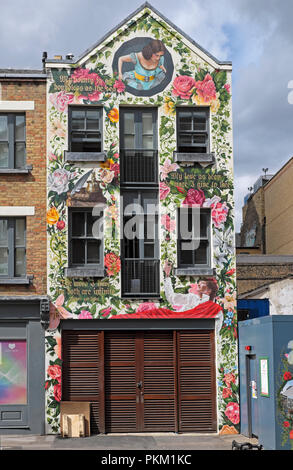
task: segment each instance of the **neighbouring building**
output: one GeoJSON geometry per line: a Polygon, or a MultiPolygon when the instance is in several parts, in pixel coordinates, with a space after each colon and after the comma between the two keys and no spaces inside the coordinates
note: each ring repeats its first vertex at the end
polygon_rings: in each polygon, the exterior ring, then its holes
{"type": "Polygon", "coordinates": [[[164,431],[237,433],[239,429],[238,375],[234,223],[231,77],[232,63],[218,61],[146,2],[135,12],[77,59],[71,55],[46,59],[47,91],[47,174],[48,294],[52,300],[49,327],[46,333],[46,411],[47,433],[60,433],[60,411],[64,402],[91,402],[91,433],[164,431]]]}
{"type": "Polygon", "coordinates": [[[42,70],[26,70],[0,69],[0,372],[0,434],[26,433],[41,434],[45,432],[45,394],[44,390],[45,372],[45,329],[49,321],[49,301],[47,296],[46,195],[46,76],[42,70]]]}

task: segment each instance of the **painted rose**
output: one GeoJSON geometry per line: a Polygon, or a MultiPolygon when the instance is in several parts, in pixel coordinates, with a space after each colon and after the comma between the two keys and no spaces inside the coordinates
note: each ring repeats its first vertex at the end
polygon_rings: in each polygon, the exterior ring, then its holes
{"type": "Polygon", "coordinates": [[[167,116],[171,116],[175,114],[176,108],[175,109],[175,104],[169,97],[165,97],[165,101],[163,106],[163,110],[164,112],[167,116]]]}
{"type": "Polygon", "coordinates": [[[54,386],[54,397],[56,401],[60,402],[61,400],[61,386],[62,385],[58,384],[54,386]]]}
{"type": "Polygon", "coordinates": [[[68,191],[69,187],[69,183],[73,176],[70,172],[62,168],[56,170],[51,174],[49,174],[48,181],[50,188],[50,190],[55,192],[60,195],[61,194],[68,191]]]}
{"type": "Polygon", "coordinates": [[[191,96],[196,83],[194,79],[191,77],[186,75],[182,75],[175,78],[173,83],[173,87],[172,94],[179,97],[183,99],[189,99],[191,96]]]}
{"type": "Polygon", "coordinates": [[[125,91],[125,84],[120,80],[116,80],[113,86],[119,94],[120,93],[121,93],[125,91]]]}
{"type": "Polygon", "coordinates": [[[89,311],[85,310],[82,310],[80,314],[78,315],[78,319],[92,319],[92,315],[89,311]]]}
{"type": "Polygon", "coordinates": [[[171,219],[169,215],[165,214],[161,216],[161,223],[162,225],[165,229],[166,230],[170,232],[174,231],[176,228],[176,221],[171,219]]]}
{"type": "Polygon", "coordinates": [[[56,208],[54,206],[47,211],[47,223],[50,225],[54,225],[58,222],[59,218],[59,214],[56,208]]]}
{"type": "Polygon", "coordinates": [[[63,91],[59,91],[61,92],[50,94],[50,100],[53,105],[58,111],[63,112],[67,109],[68,104],[71,104],[74,100],[74,94],[68,94],[63,91]]]}
{"type": "Polygon", "coordinates": [[[89,94],[87,98],[88,99],[91,101],[95,101],[95,102],[100,100],[100,95],[101,95],[100,91],[96,91],[94,92],[89,94]]]}
{"type": "Polygon", "coordinates": [[[196,81],[194,86],[196,87],[197,94],[207,103],[217,98],[216,93],[216,88],[213,79],[210,74],[207,73],[203,81],[196,81]]]}
{"type": "Polygon", "coordinates": [[[291,373],[289,372],[285,372],[283,376],[284,380],[287,381],[291,379],[292,377],[291,373]]]}
{"type": "Polygon", "coordinates": [[[94,82],[92,83],[98,87],[100,87],[105,88],[106,86],[105,82],[102,79],[98,74],[87,69],[83,68],[80,68],[75,70],[71,76],[72,79],[74,83],[85,81],[89,81],[94,82]]]}
{"type": "Polygon", "coordinates": [[[223,226],[223,225],[226,221],[229,210],[226,204],[226,202],[222,203],[218,202],[211,205],[212,211],[211,209],[211,214],[213,222],[216,228],[219,228],[223,226]]]}
{"type": "Polygon", "coordinates": [[[64,229],[65,227],[65,221],[61,220],[58,220],[57,225],[56,223],[56,228],[60,231],[64,229]]]}
{"type": "Polygon", "coordinates": [[[102,182],[106,184],[107,184],[111,183],[115,175],[114,171],[106,170],[108,169],[103,169],[100,173],[100,177],[102,182]]]}
{"type": "Polygon", "coordinates": [[[57,337],[56,335],[56,346],[54,347],[54,351],[58,358],[61,359],[61,352],[62,348],[61,337],[59,334],[57,337]]]}
{"type": "Polygon", "coordinates": [[[121,266],[121,262],[119,256],[113,253],[109,253],[105,255],[104,259],[104,263],[107,269],[107,273],[109,276],[118,274],[120,270],[121,266]]]}
{"type": "Polygon", "coordinates": [[[171,163],[171,162],[169,158],[167,158],[164,163],[163,166],[160,167],[161,177],[162,180],[165,180],[170,172],[175,171],[179,168],[179,165],[175,163],[171,163]]]}
{"type": "Polygon", "coordinates": [[[235,384],[236,380],[236,378],[234,374],[232,373],[228,373],[224,375],[224,379],[223,379],[227,387],[231,387],[230,386],[231,383],[235,384]]]}
{"type": "Polygon", "coordinates": [[[58,365],[50,365],[47,370],[47,373],[50,378],[51,376],[51,379],[56,380],[60,383],[61,381],[61,367],[58,365]]]}
{"type": "Polygon", "coordinates": [[[230,92],[230,84],[226,83],[224,86],[224,87],[229,94],[230,92]]]}
{"type": "Polygon", "coordinates": [[[288,421],[284,421],[283,424],[284,427],[286,428],[290,427],[290,423],[288,421]]]}
{"type": "Polygon", "coordinates": [[[238,403],[233,402],[229,402],[226,408],[225,413],[226,417],[234,424],[238,424],[240,420],[239,411],[239,407],[238,403]]]}
{"type": "Polygon", "coordinates": [[[205,196],[203,191],[200,189],[197,190],[192,188],[188,190],[186,197],[183,202],[182,204],[184,205],[193,206],[202,206],[205,200],[205,196]]]}
{"type": "Polygon", "coordinates": [[[117,108],[112,108],[108,113],[108,115],[107,115],[111,122],[116,123],[119,121],[119,112],[117,108]]]}
{"type": "Polygon", "coordinates": [[[114,177],[117,178],[119,176],[120,172],[120,167],[119,163],[114,163],[110,165],[110,170],[113,171],[114,171],[114,177]]]}
{"type": "Polygon", "coordinates": [[[159,188],[160,194],[160,200],[162,200],[166,199],[166,198],[170,192],[170,188],[166,183],[162,182],[160,182],[160,190],[159,188]]]}
{"type": "Polygon", "coordinates": [[[136,311],[136,313],[139,313],[148,311],[152,309],[155,309],[156,307],[155,303],[151,302],[145,302],[141,304],[140,304],[136,311]]]}
{"type": "Polygon", "coordinates": [[[232,395],[232,391],[231,388],[227,387],[223,389],[222,395],[224,399],[228,398],[232,395]]]}

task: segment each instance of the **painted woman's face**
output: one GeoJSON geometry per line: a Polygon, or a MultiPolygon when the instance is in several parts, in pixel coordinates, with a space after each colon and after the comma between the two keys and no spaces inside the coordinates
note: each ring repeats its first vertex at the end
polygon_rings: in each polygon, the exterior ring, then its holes
{"type": "Polygon", "coordinates": [[[211,291],[208,287],[206,283],[207,282],[201,281],[198,285],[199,291],[201,294],[210,295],[211,291]]]}
{"type": "Polygon", "coordinates": [[[159,51],[159,52],[152,54],[151,59],[154,61],[159,61],[161,56],[165,55],[164,54],[164,52],[163,51],[159,51]]]}

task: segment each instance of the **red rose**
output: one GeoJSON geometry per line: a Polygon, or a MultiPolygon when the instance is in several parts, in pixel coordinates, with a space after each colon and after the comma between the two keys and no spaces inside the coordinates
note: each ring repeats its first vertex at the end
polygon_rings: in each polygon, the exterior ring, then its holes
{"type": "Polygon", "coordinates": [[[293,439],[293,430],[291,430],[289,434],[289,438],[292,439],[293,439]]]}
{"type": "Polygon", "coordinates": [[[185,200],[183,201],[183,205],[193,206],[194,205],[198,206],[202,206],[205,200],[205,196],[203,191],[200,188],[199,190],[193,189],[189,189],[186,196],[185,200]]]}
{"type": "Polygon", "coordinates": [[[290,426],[290,423],[288,421],[284,421],[283,424],[284,427],[286,428],[290,426]]]}
{"type": "Polygon", "coordinates": [[[112,163],[114,164],[110,164],[110,171],[114,171],[114,177],[118,178],[120,171],[120,167],[119,163],[112,163]]]}
{"type": "Polygon", "coordinates": [[[60,402],[61,400],[61,386],[62,385],[58,384],[54,386],[54,397],[56,401],[60,402]]]}
{"type": "Polygon", "coordinates": [[[47,374],[53,379],[58,381],[59,383],[61,380],[61,367],[58,365],[50,365],[47,370],[47,374]]]}
{"type": "Polygon", "coordinates": [[[238,404],[233,402],[229,402],[226,408],[225,413],[226,417],[234,424],[238,424],[240,420],[239,415],[239,406],[238,404]]]}
{"type": "Polygon", "coordinates": [[[216,99],[216,88],[212,77],[210,74],[206,74],[206,75],[203,81],[199,81],[195,82],[195,86],[197,90],[197,94],[201,97],[202,97],[205,102],[216,99]]]}
{"type": "Polygon", "coordinates": [[[56,225],[57,229],[59,230],[63,230],[65,226],[65,222],[63,220],[59,220],[56,225]]]}
{"type": "Polygon", "coordinates": [[[232,391],[231,388],[227,388],[229,387],[225,388],[224,387],[223,392],[222,394],[224,399],[230,397],[232,395],[232,391]]]}
{"type": "Polygon", "coordinates": [[[291,379],[292,377],[292,376],[290,372],[285,372],[283,376],[284,380],[286,380],[286,381],[291,379]]]}
{"type": "Polygon", "coordinates": [[[172,93],[174,96],[178,96],[183,99],[188,99],[191,97],[193,88],[195,87],[195,81],[192,77],[184,75],[175,78],[173,84],[173,88],[172,93]]]}
{"type": "Polygon", "coordinates": [[[109,253],[105,255],[104,262],[107,269],[107,272],[109,276],[119,273],[121,266],[121,262],[119,257],[113,253],[109,253]]]}

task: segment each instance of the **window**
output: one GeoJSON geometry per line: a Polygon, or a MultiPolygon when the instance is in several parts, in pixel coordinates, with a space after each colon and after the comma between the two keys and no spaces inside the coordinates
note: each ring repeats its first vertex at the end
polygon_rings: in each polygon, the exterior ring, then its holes
{"type": "Polygon", "coordinates": [[[120,136],[121,176],[121,184],[127,185],[144,183],[145,184],[157,184],[158,180],[157,147],[157,113],[156,109],[140,109],[122,108],[120,112],[120,136]]]}
{"type": "Polygon", "coordinates": [[[24,168],[26,159],[25,132],[25,114],[5,113],[0,113],[0,169],[20,169],[24,168]]]}
{"type": "Polygon", "coordinates": [[[93,152],[100,153],[102,150],[102,109],[91,106],[87,107],[69,107],[69,148],[70,152],[93,152]]]}
{"type": "Polygon", "coordinates": [[[13,278],[17,277],[21,278],[25,276],[26,270],[26,222],[25,218],[6,218],[0,217],[0,277],[9,278],[13,278]]]}
{"type": "Polygon", "coordinates": [[[159,249],[158,226],[158,190],[151,190],[144,189],[140,190],[122,190],[123,204],[123,226],[122,257],[122,296],[129,297],[150,298],[159,296],[159,249]]]}
{"type": "Polygon", "coordinates": [[[93,226],[99,217],[92,215],[92,208],[82,209],[71,209],[69,215],[70,230],[69,233],[69,255],[70,265],[73,267],[99,267],[103,265],[103,244],[102,239],[98,239],[93,236],[93,226]]]}
{"type": "Polygon", "coordinates": [[[211,248],[210,237],[210,211],[205,209],[197,210],[199,209],[187,208],[180,208],[178,211],[178,268],[209,268],[211,265],[211,256],[210,252],[211,248]],[[198,221],[198,217],[200,217],[200,229],[197,235],[194,225],[198,221]],[[193,249],[192,244],[192,239],[196,242],[193,249]],[[193,238],[192,234],[196,236],[193,238]]]}
{"type": "Polygon", "coordinates": [[[209,153],[209,112],[208,108],[177,108],[177,125],[178,153],[209,153]]]}

